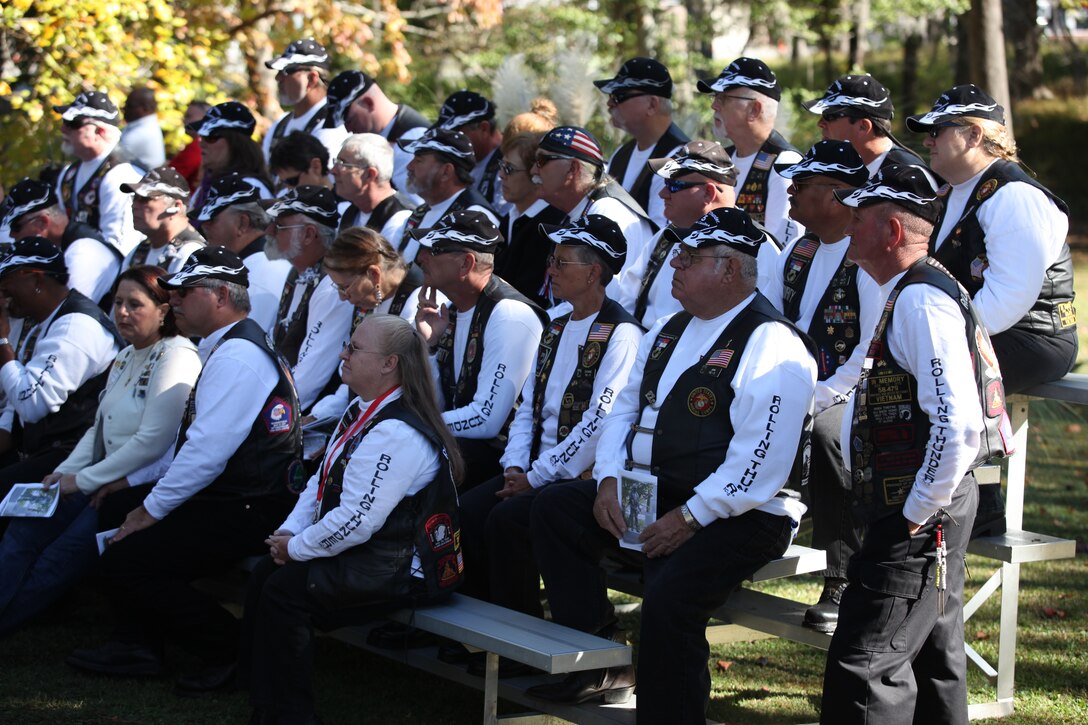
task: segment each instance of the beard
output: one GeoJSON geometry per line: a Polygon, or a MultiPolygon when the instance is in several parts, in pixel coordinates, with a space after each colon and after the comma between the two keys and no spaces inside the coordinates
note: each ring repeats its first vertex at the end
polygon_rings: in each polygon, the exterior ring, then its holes
{"type": "MultiPolygon", "coordinates": [[[[298,238],[297,234],[293,233],[286,250],[281,250],[274,236],[270,236],[266,238],[264,250],[267,257],[271,260],[285,260],[290,262],[297,257],[301,252],[301,242],[298,238]]],[[[294,233],[299,230],[293,230],[294,233]]]]}
{"type": "Polygon", "coordinates": [[[279,90],[277,96],[279,104],[284,107],[288,107],[293,106],[299,103],[305,95],[305,89],[303,89],[293,95],[284,90],[279,90]]]}

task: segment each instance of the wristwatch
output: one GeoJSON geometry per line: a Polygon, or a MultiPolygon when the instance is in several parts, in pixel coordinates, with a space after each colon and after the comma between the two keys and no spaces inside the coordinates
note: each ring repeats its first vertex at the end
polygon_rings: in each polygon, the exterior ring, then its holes
{"type": "Polygon", "coordinates": [[[679,506],[679,511],[685,523],[693,532],[698,531],[704,527],[694,517],[686,503],[679,506]]]}
{"type": "Polygon", "coordinates": [[[11,345],[10,340],[6,337],[0,337],[0,346],[7,345],[11,345]]]}

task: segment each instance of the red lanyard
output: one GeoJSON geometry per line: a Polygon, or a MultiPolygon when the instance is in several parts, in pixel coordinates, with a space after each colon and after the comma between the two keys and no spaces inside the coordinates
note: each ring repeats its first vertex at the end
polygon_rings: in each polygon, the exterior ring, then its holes
{"type": "Polygon", "coordinates": [[[328,475],[333,463],[338,457],[339,452],[359,431],[372,416],[383,401],[401,386],[397,385],[387,391],[372,402],[363,414],[336,439],[329,448],[321,467],[318,492],[316,498],[319,503],[322,499],[324,489],[328,475]]]}

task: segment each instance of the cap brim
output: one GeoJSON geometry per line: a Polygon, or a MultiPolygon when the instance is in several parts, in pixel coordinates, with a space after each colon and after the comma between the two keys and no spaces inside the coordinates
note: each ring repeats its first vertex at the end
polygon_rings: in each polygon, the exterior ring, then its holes
{"type": "Polygon", "coordinates": [[[664,158],[648,159],[647,164],[652,171],[656,174],[671,160],[668,157],[664,158]]]}
{"type": "Polygon", "coordinates": [[[68,104],[66,105],[56,105],[52,107],[55,112],[59,114],[65,113],[73,104],[68,104]]]}
{"type": "Polygon", "coordinates": [[[711,94],[719,92],[711,86],[716,82],[718,78],[716,75],[714,78],[701,79],[697,81],[696,85],[699,92],[706,94],[711,94]]]}
{"type": "MultiPolygon", "coordinates": [[[[166,275],[158,277],[158,281],[161,286],[166,289],[180,289],[186,286],[184,284],[174,284],[169,281],[176,275],[166,275]]],[[[199,281],[198,279],[193,281],[199,281]]]]}
{"type": "Polygon", "coordinates": [[[614,78],[609,78],[607,79],[593,80],[592,84],[604,93],[604,87],[612,83],[617,79],[614,78]]]}
{"type": "Polygon", "coordinates": [[[139,186],[139,184],[123,183],[119,185],[120,192],[127,194],[136,194],[139,186]]]}
{"type": "Polygon", "coordinates": [[[915,133],[927,133],[933,128],[935,124],[929,123],[923,123],[919,121],[928,113],[918,116],[909,116],[905,118],[905,125],[908,130],[915,133]]]}
{"type": "Polygon", "coordinates": [[[800,103],[801,107],[813,113],[819,114],[823,111],[817,110],[814,107],[821,103],[823,101],[823,97],[812,99],[813,100],[804,101],[800,103]]]}
{"type": "Polygon", "coordinates": [[[859,200],[852,200],[848,201],[848,197],[855,193],[858,189],[833,189],[832,194],[838,202],[844,206],[854,208],[858,208],[860,205],[859,200]]]}
{"type": "Polygon", "coordinates": [[[551,225],[542,223],[538,225],[539,231],[552,241],[556,243],[560,243],[552,236],[565,228],[563,225],[551,225]]]}

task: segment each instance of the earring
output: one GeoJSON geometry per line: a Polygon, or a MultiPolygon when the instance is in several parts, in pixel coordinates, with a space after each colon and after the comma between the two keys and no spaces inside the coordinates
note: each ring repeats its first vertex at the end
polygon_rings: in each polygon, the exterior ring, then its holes
{"type": "Polygon", "coordinates": [[[375,289],[377,305],[381,305],[384,299],[380,286],[376,286],[375,289]]]}

